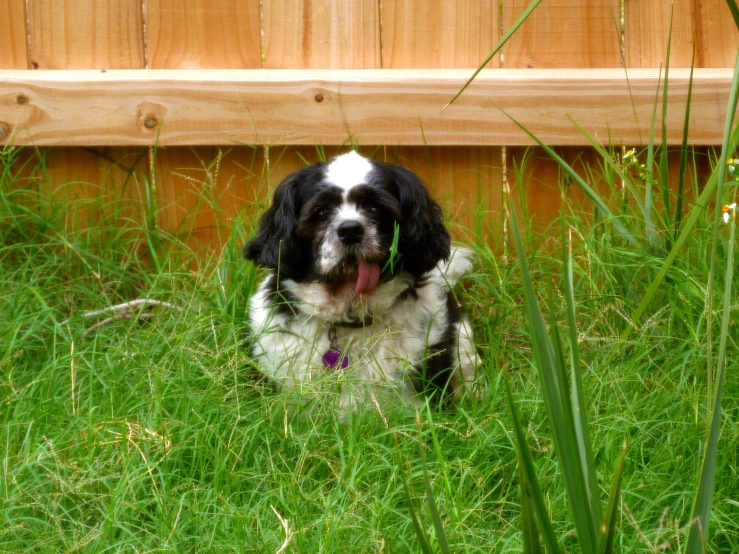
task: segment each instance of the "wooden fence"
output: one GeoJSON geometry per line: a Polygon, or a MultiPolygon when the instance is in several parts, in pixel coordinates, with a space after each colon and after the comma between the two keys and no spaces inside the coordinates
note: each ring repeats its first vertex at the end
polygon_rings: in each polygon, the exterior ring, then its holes
{"type": "Polygon", "coordinates": [[[0,143],[33,144],[45,151],[44,170],[27,178],[53,188],[70,183],[63,191],[80,196],[101,196],[120,189],[129,169],[137,176],[125,194],[139,202],[145,177],[156,183],[160,226],[171,231],[182,227],[183,216],[204,199],[217,199],[220,208],[199,209],[192,225],[194,240],[215,246],[224,241],[230,218],[306,161],[317,160],[320,147],[330,156],[352,141],[377,157],[402,163],[419,172],[460,225],[495,229],[502,207],[504,179],[526,158],[524,186],[531,216],[544,225],[557,213],[561,198],[557,167],[489,101],[498,103],[572,161],[596,163],[596,157],[566,116],[571,116],[593,134],[632,146],[646,143],[660,67],[664,62],[673,8],[668,121],[671,145],[680,141],[693,43],[696,69],[691,120],[691,144],[707,145],[719,143],[739,36],[725,0],[544,0],[460,100],[444,111],[445,104],[529,4],[523,0],[0,0],[0,143]]]}

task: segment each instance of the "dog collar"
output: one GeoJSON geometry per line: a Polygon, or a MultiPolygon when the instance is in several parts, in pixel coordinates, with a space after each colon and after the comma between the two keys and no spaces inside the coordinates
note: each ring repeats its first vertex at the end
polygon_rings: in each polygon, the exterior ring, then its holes
{"type": "Polygon", "coordinates": [[[347,368],[349,363],[348,356],[344,355],[338,345],[336,327],[336,323],[331,323],[328,328],[329,348],[322,356],[322,360],[325,367],[341,371],[343,371],[347,368]]]}

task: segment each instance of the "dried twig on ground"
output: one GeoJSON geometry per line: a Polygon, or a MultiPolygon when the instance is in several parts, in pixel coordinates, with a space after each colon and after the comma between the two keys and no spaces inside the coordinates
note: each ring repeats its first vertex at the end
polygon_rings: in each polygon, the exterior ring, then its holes
{"type": "MultiPolygon", "coordinates": [[[[84,332],[86,337],[98,329],[117,320],[129,319],[148,320],[154,316],[153,312],[143,310],[152,308],[158,306],[182,312],[184,310],[180,307],[172,304],[168,302],[151,299],[138,299],[97,310],[86,312],[81,316],[86,319],[111,314],[113,315],[96,323],[84,332]],[[141,310],[137,312],[132,311],[138,306],[142,306],[141,310]]],[[[69,318],[61,323],[62,326],[68,323],[69,318]]]]}

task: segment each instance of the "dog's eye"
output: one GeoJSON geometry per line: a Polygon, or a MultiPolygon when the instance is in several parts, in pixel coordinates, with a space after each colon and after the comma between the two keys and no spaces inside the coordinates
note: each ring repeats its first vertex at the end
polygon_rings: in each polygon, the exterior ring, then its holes
{"type": "Polygon", "coordinates": [[[321,209],[316,212],[317,217],[322,218],[327,214],[327,210],[325,209],[321,209]]]}
{"type": "Polygon", "coordinates": [[[379,213],[378,212],[378,208],[374,206],[370,206],[369,208],[369,212],[373,214],[379,213]]]}

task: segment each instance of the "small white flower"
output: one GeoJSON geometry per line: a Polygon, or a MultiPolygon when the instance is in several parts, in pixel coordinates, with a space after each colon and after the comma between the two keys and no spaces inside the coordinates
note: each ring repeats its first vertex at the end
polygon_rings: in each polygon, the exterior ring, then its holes
{"type": "Polygon", "coordinates": [[[723,205],[722,208],[722,213],[723,223],[728,224],[730,220],[730,212],[734,212],[736,208],[736,203],[733,203],[729,205],[723,205]]]}

